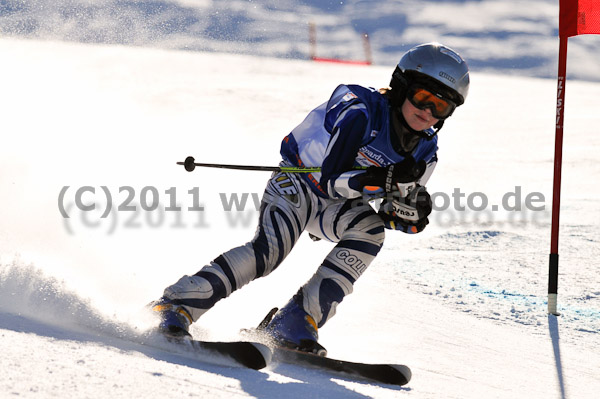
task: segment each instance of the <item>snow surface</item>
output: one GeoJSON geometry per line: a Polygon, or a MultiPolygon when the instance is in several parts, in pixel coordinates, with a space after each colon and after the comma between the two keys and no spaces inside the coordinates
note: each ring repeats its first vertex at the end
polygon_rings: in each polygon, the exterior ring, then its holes
{"type": "MultiPolygon", "coordinates": [[[[93,43],[120,44],[191,50],[227,52],[300,59],[310,58],[309,24],[315,24],[317,43],[316,55],[320,57],[365,60],[362,35],[368,34],[373,60],[376,65],[392,66],[403,53],[414,45],[430,41],[439,41],[457,49],[468,59],[472,70],[524,76],[555,77],[557,72],[559,2],[555,0],[409,0],[93,0],[14,0],[0,2],[0,35],[93,43]]],[[[569,77],[599,81],[597,66],[600,62],[600,37],[591,35],[569,39],[569,77]]]]}
{"type": "MultiPolygon", "coordinates": [[[[504,398],[595,398],[600,388],[600,279],[598,271],[600,211],[599,166],[600,137],[593,131],[599,120],[595,105],[600,83],[567,81],[560,253],[559,318],[546,314],[556,81],[473,72],[470,96],[440,133],[440,163],[428,187],[440,200],[458,190],[466,196],[432,216],[429,228],[415,237],[388,231],[385,247],[331,321],[319,332],[332,357],[408,364],[414,379],[404,388],[367,383],[277,363],[262,371],[244,370],[225,363],[214,364],[140,344],[140,334],[152,325],[142,307],[183,274],[193,273],[223,251],[251,239],[257,214],[252,195],[261,196],[267,173],[202,169],[188,173],[174,163],[192,155],[202,162],[277,165],[280,141],[313,107],[326,100],[338,82],[382,87],[389,81],[390,68],[337,65],[240,55],[0,38],[0,100],[2,135],[0,150],[0,362],[0,397],[52,397],[371,398],[504,398]],[[519,189],[523,205],[528,194],[542,194],[544,210],[503,211],[502,197],[510,207],[519,189]],[[246,211],[224,211],[227,198],[249,193],[246,211]],[[75,204],[76,190],[94,186],[96,193],[83,192],[81,205],[97,204],[96,211],[80,212],[75,204]],[[490,200],[486,210],[457,210],[468,205],[476,207],[483,194],[490,200]],[[135,211],[116,210],[126,199],[133,190],[135,211]],[[153,186],[161,203],[157,211],[146,211],[153,194],[153,186]],[[102,219],[107,201],[102,186],[112,195],[113,209],[102,219]],[[164,211],[171,203],[172,187],[182,211],[164,211]],[[194,186],[203,212],[192,211],[194,186]],[[61,205],[70,217],[61,216],[61,205]]],[[[240,328],[255,326],[272,306],[282,306],[316,268],[332,245],[304,237],[279,269],[220,302],[192,328],[196,338],[235,339],[240,328]]]]}

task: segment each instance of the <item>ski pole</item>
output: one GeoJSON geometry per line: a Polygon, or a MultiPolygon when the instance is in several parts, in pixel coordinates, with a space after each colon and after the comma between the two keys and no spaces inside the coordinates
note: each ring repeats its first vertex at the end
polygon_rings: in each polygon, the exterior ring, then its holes
{"type": "MultiPolygon", "coordinates": [[[[306,167],[284,166],[279,166],[275,167],[269,166],[234,165],[205,163],[197,163],[192,156],[188,156],[184,162],[177,162],[178,165],[183,165],[188,172],[192,172],[197,167],[205,167],[229,169],[256,171],[264,171],[292,173],[316,173],[321,171],[321,167],[306,167]]],[[[366,169],[366,167],[356,167],[355,169],[361,170],[362,169],[366,169]]]]}

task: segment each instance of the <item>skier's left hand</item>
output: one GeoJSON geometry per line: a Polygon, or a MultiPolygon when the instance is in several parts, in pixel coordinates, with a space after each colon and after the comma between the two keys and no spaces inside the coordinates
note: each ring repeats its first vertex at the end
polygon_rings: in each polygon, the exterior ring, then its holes
{"type": "Polygon", "coordinates": [[[400,190],[399,186],[408,183],[415,183],[422,177],[426,170],[427,166],[424,160],[416,161],[412,156],[408,156],[400,162],[382,167],[374,166],[367,168],[365,172],[354,177],[356,184],[364,194],[376,194],[396,192],[400,190]]]}
{"type": "Polygon", "coordinates": [[[432,203],[431,198],[425,187],[418,185],[404,198],[391,197],[391,200],[386,199],[382,203],[378,213],[387,229],[399,230],[409,234],[414,234],[423,231],[426,226],[429,222],[428,217],[432,210],[432,203]]]}

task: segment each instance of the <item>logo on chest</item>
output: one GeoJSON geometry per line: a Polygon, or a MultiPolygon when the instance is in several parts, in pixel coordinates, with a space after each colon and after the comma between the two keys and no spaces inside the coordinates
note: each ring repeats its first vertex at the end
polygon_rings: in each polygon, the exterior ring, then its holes
{"type": "Polygon", "coordinates": [[[394,162],[382,153],[376,149],[369,146],[365,146],[359,149],[356,160],[361,166],[383,166],[394,162]]]}

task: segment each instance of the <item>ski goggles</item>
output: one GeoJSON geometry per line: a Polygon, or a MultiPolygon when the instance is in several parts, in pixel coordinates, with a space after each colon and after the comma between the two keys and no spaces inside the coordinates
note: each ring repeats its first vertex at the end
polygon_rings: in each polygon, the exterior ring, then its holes
{"type": "Polygon", "coordinates": [[[451,116],[456,107],[456,103],[424,88],[419,86],[410,86],[407,93],[407,98],[410,102],[413,105],[417,108],[423,110],[429,108],[431,111],[434,118],[442,120],[451,116]]]}

